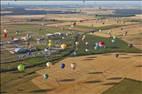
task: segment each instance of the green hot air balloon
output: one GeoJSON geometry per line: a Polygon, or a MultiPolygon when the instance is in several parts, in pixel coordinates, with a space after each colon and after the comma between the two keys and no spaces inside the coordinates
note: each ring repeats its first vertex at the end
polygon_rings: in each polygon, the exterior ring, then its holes
{"type": "Polygon", "coordinates": [[[23,64],[19,64],[17,68],[19,70],[17,71],[23,72],[25,69],[25,65],[23,64]]]}

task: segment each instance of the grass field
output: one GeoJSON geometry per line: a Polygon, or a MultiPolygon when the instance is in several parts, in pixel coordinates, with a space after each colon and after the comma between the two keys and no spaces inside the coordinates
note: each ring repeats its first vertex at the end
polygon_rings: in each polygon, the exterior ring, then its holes
{"type": "Polygon", "coordinates": [[[83,41],[82,41],[80,36],[79,41],[79,46],[77,48],[79,49],[75,52],[77,52],[77,55],[83,55],[94,54],[103,53],[118,52],[140,52],[140,50],[134,47],[133,48],[129,48],[127,43],[118,38],[114,40],[116,40],[116,42],[114,43],[111,42],[112,38],[108,38],[100,37],[92,35],[87,34],[86,37],[85,41],[83,41]],[[106,46],[106,48],[98,48],[96,51],[94,48],[96,42],[100,42],[98,41],[104,41],[106,46]],[[85,48],[86,49],[90,50],[87,52],[85,52],[85,48]],[[86,42],[90,43],[87,45],[85,45],[85,42],[86,42]]]}
{"type": "Polygon", "coordinates": [[[101,94],[142,94],[142,82],[140,81],[138,81],[130,79],[125,79],[123,80],[118,84],[109,89],[103,93],[101,94]]]}

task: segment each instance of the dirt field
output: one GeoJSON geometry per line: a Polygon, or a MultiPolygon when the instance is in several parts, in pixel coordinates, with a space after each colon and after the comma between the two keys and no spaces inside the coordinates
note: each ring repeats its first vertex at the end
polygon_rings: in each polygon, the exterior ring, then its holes
{"type": "Polygon", "coordinates": [[[123,79],[125,78],[129,78],[133,79],[140,80],[142,81],[142,76],[140,75],[142,70],[142,64],[141,60],[142,54],[128,54],[122,53],[119,58],[115,58],[114,54],[95,55],[78,57],[68,58],[65,59],[56,64],[49,69],[46,68],[36,72],[39,74],[41,74],[41,76],[37,77],[31,81],[40,88],[43,89],[52,89],[51,91],[46,94],[89,94],[100,94],[106,90],[119,82],[123,79]],[[76,70],[72,70],[70,67],[71,62],[72,63],[76,63],[78,65],[77,66],[76,70]],[[42,75],[46,73],[50,74],[49,75],[49,79],[48,80],[44,80],[42,76],[42,75]],[[61,63],[65,63],[66,65],[65,69],[60,69],[60,65],[61,63]]]}

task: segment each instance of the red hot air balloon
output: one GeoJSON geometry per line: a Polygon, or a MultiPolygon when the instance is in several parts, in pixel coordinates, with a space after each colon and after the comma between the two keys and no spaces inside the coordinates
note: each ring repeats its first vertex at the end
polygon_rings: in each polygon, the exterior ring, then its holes
{"type": "Polygon", "coordinates": [[[100,47],[104,47],[105,45],[106,44],[102,41],[101,41],[98,43],[100,47]]]}
{"type": "Polygon", "coordinates": [[[7,33],[4,33],[4,38],[7,38],[7,33]]]}

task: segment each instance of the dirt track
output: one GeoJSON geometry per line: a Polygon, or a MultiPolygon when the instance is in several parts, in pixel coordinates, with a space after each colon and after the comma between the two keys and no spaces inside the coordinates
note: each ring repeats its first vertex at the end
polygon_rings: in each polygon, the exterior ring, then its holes
{"type": "Polygon", "coordinates": [[[37,72],[40,76],[32,80],[33,83],[42,89],[51,89],[47,94],[93,94],[100,94],[104,91],[121,81],[124,78],[129,78],[133,79],[140,80],[142,81],[142,76],[140,75],[142,71],[142,54],[127,54],[123,53],[125,54],[121,54],[119,58],[115,58],[114,54],[95,55],[69,58],[67,58],[54,65],[49,69],[46,68],[37,72]],[[72,63],[76,63],[77,64],[77,68],[76,70],[72,70],[70,67],[71,62],[72,63]],[[44,80],[42,77],[42,76],[44,73],[48,73],[49,74],[49,78],[48,80],[44,80]],[[61,63],[65,63],[66,65],[65,69],[60,69],[60,65],[61,63]]]}

